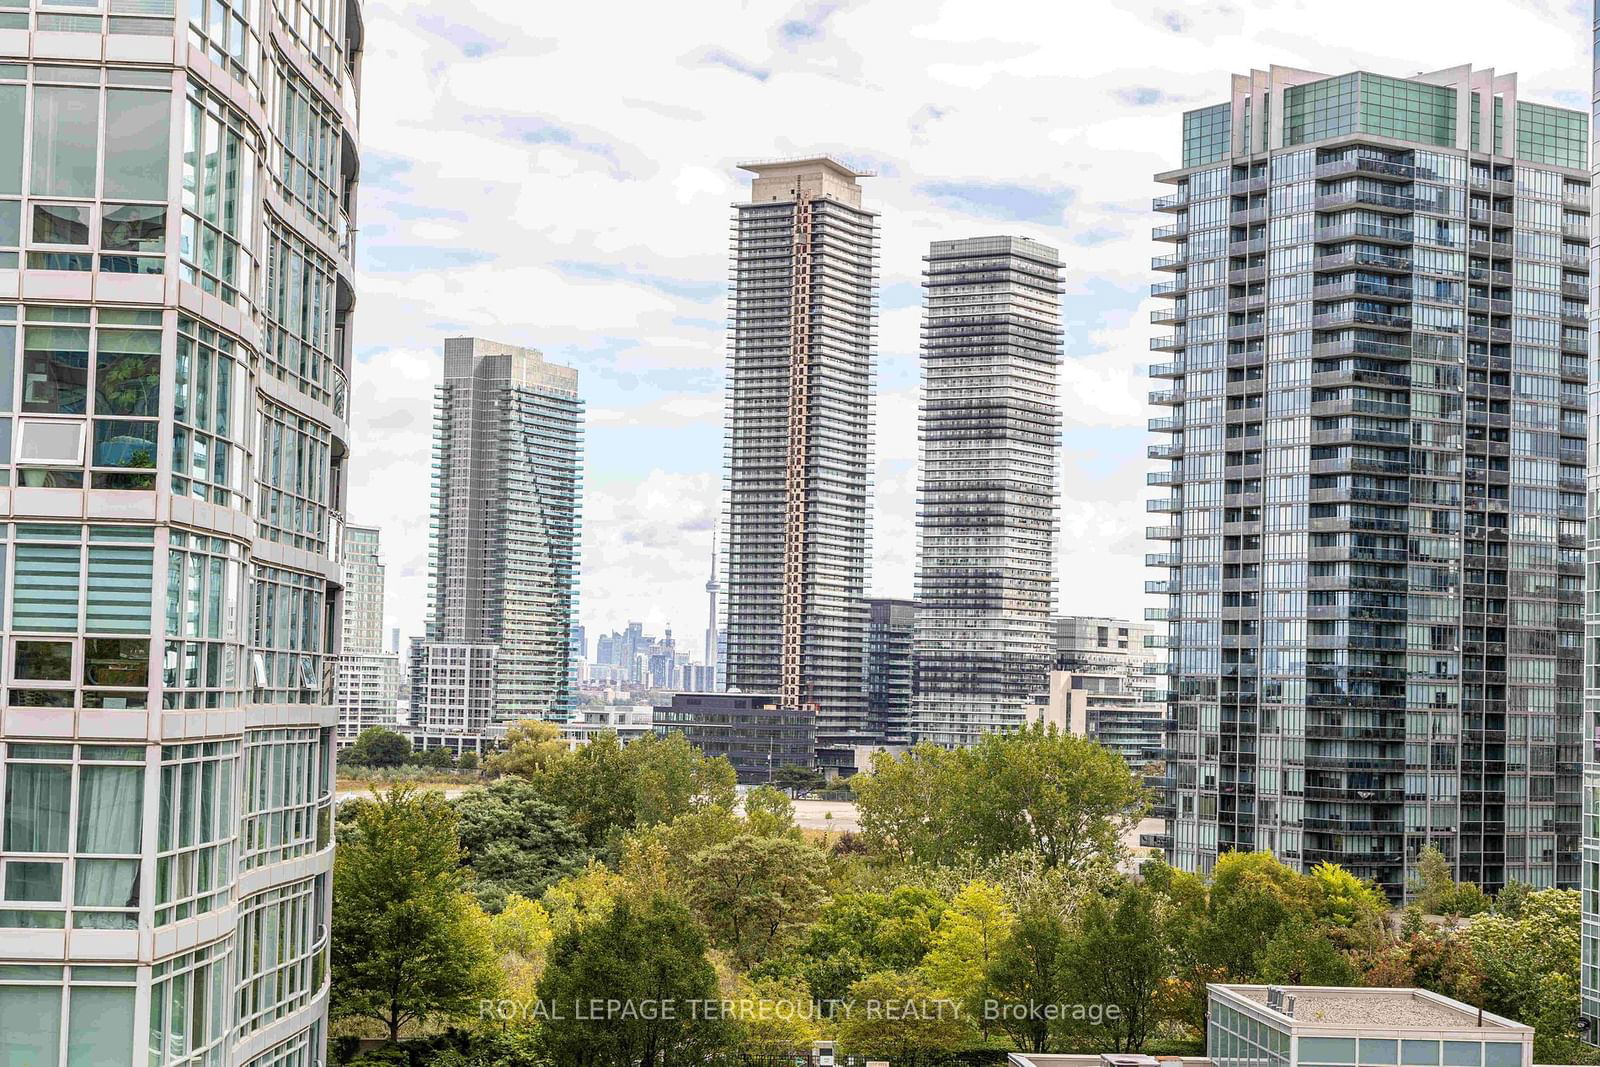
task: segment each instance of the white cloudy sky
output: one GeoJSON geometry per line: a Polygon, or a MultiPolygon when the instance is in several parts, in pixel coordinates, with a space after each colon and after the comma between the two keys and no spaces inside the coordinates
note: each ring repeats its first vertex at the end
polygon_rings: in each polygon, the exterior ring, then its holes
{"type": "Polygon", "coordinates": [[[1062,247],[1067,274],[1060,608],[1069,613],[1138,613],[1142,610],[1147,338],[1152,175],[1177,163],[1180,111],[1225,99],[1229,74],[1275,63],[1339,73],[1359,67],[1399,75],[1468,63],[1519,72],[1524,95],[1579,108],[1587,107],[1588,0],[843,0],[839,2],[596,0],[368,0],[351,518],[383,526],[389,572],[389,625],[420,633],[426,600],[431,400],[443,337],[468,333],[531,346],[580,369],[589,411],[581,611],[591,635],[634,619],[699,640],[712,531],[719,506],[728,206],[743,195],[739,160],[827,151],[878,171],[866,194],[882,218],[882,299],[873,591],[906,596],[913,592],[919,258],[931,239],[1019,232],[1062,247]]]}

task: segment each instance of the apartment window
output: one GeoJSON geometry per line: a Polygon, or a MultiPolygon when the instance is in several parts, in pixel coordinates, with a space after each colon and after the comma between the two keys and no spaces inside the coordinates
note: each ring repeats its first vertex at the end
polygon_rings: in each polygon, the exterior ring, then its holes
{"type": "Polygon", "coordinates": [[[260,446],[258,455],[258,525],[262,538],[313,551],[325,550],[328,533],[328,503],[332,478],[332,434],[326,427],[267,400],[260,408],[260,446]]]}
{"type": "MultiPolygon", "coordinates": [[[[98,310],[98,329],[91,326],[91,309],[32,305],[25,309],[20,382],[20,412],[47,417],[21,421],[18,483],[33,488],[84,488],[86,460],[90,487],[104,489],[145,490],[154,489],[160,407],[160,311],[108,308],[98,310]],[[64,419],[94,416],[90,425],[64,419]]],[[[0,409],[10,408],[11,380],[9,369],[16,328],[0,326],[0,409]]],[[[9,436],[9,420],[0,419],[0,444],[9,436]]]]}
{"type": "Polygon", "coordinates": [[[184,954],[155,965],[152,971],[149,1026],[149,1067],[214,1062],[220,1058],[219,1046],[228,1033],[228,978],[233,950],[232,938],[184,954]]]}
{"type": "Polygon", "coordinates": [[[237,998],[237,1026],[240,1036],[247,1035],[306,1005],[321,987],[326,973],[326,928],[323,922],[326,894],[325,876],[319,876],[253,895],[241,903],[238,939],[243,964],[237,998]]]}
{"type": "Polygon", "coordinates": [[[96,1067],[131,1063],[137,969],[127,966],[4,965],[0,967],[0,1062],[43,1067],[96,1067]]]}
{"type": "Polygon", "coordinates": [[[235,851],[235,802],[239,745],[233,741],[163,746],[162,754],[155,909],[156,926],[207,913],[227,903],[233,878],[235,851]]]}
{"type": "Polygon", "coordinates": [[[245,206],[254,200],[255,149],[242,136],[243,121],[220,98],[192,82],[186,99],[182,189],[183,214],[179,244],[181,278],[234,305],[240,289],[249,285],[248,221],[245,206]]]}
{"type": "Polygon", "coordinates": [[[328,844],[332,796],[326,768],[330,731],[300,728],[253,731],[246,737],[241,842],[241,868],[245,870],[311,854],[328,844]]]}
{"type": "Polygon", "coordinates": [[[243,354],[233,339],[184,316],[180,318],[174,383],[172,481],[173,492],[244,510],[247,506],[242,490],[246,462],[238,440],[246,424],[244,408],[250,393],[241,385],[248,377],[236,357],[243,354]]]}
{"type": "Polygon", "coordinates": [[[139,883],[145,747],[14,743],[7,746],[4,774],[5,813],[0,846],[5,901],[0,906],[0,928],[66,928],[69,914],[74,929],[136,929],[141,896],[139,883]]]}
{"type": "Polygon", "coordinates": [[[169,637],[166,650],[164,705],[169,708],[231,707],[237,702],[240,683],[240,608],[244,602],[242,548],[237,542],[173,531],[169,536],[166,606],[166,631],[169,637]]]}

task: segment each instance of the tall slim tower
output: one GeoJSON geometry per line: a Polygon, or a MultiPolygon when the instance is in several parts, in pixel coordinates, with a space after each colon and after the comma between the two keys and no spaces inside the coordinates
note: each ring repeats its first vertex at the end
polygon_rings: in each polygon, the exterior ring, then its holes
{"type": "Polygon", "coordinates": [[[876,215],[862,207],[861,173],[825,156],[742,165],[753,177],[750,202],[734,206],[727,427],[727,685],[746,692],[777,693],[783,706],[814,709],[819,743],[861,738],[866,727],[863,663],[876,306],[876,215]]]}
{"type": "Polygon", "coordinates": [[[713,690],[720,689],[722,666],[720,659],[718,596],[720,588],[717,571],[718,567],[717,538],[714,532],[711,557],[711,569],[705,588],[708,598],[708,624],[705,635],[704,662],[709,669],[713,690]]]}
{"type": "Polygon", "coordinates": [[[1154,233],[1174,249],[1153,264],[1170,275],[1153,293],[1171,302],[1154,316],[1174,330],[1151,341],[1166,356],[1150,372],[1173,383],[1150,397],[1172,413],[1152,421],[1151,457],[1167,462],[1149,480],[1171,492],[1149,503],[1164,550],[1148,558],[1160,571],[1171,658],[1167,787],[1172,857],[1182,869],[1207,870],[1223,850],[1270,849],[1297,868],[1332,860],[1400,895],[1425,845],[1442,849],[1460,876],[1494,892],[1513,879],[1543,888],[1579,882],[1589,222],[1588,115],[1520,99],[1516,77],[1464,66],[1403,79],[1356,71],[1339,77],[1277,67],[1234,77],[1229,101],[1183,115],[1182,168],[1157,176],[1174,190],[1153,205],[1172,219],[1154,233]]]}
{"type": "Polygon", "coordinates": [[[341,747],[354,741],[369,726],[395,726],[402,669],[399,656],[383,649],[383,629],[385,594],[385,569],[381,555],[381,532],[377,527],[347,525],[343,554],[344,614],[341,644],[336,667],[335,698],[338,709],[337,741],[341,747]]]}
{"type": "Polygon", "coordinates": [[[494,719],[547,718],[564,721],[574,707],[575,664],[571,648],[576,615],[583,415],[576,370],[546,362],[538,351],[474,338],[446,339],[444,377],[436,402],[437,487],[434,503],[433,599],[427,646],[455,646],[448,658],[456,662],[486,663],[482,649],[494,648],[494,692],[486,704],[452,686],[440,692],[452,707],[423,694],[423,726],[482,730],[481,714],[461,716],[456,706],[463,697],[494,709],[494,719]]]}
{"type": "Polygon", "coordinates": [[[1057,250],[1023,237],[984,237],[933,243],[926,259],[921,428],[922,464],[912,738],[951,747],[973,744],[984,733],[1022,726],[1025,704],[1047,686],[1053,646],[1054,542],[1057,529],[1060,416],[1057,395],[1063,332],[1060,319],[1061,267],[1057,250]]]}
{"type": "MultiPolygon", "coordinates": [[[[1583,886],[1600,888],[1600,601],[1591,590],[1585,604],[1585,683],[1583,697],[1583,826],[1582,846],[1583,886]]],[[[1588,1027],[1583,1036],[1591,1043],[1600,1044],[1600,900],[1593,891],[1582,893],[1581,1015],[1588,1027]]],[[[1600,464],[1591,458],[1588,470],[1587,505],[1590,522],[1587,532],[1586,551],[1589,574],[1594,574],[1600,562],[1600,524],[1593,521],[1600,516],[1600,464]]],[[[1593,113],[1600,113],[1600,6],[1595,7],[1593,26],[1594,54],[1593,113]]],[[[1590,358],[1600,357],[1600,301],[1590,299],[1590,358]]],[[[1589,375],[1588,409],[1591,426],[1600,415],[1600,375],[1589,375]]],[[[1600,173],[1600,130],[1591,129],[1591,198],[1600,173]]],[[[1600,234],[1591,233],[1591,279],[1600,277],[1600,234]]],[[[1596,205],[1591,199],[1591,218],[1596,205]]]]}
{"type": "Polygon", "coordinates": [[[0,720],[0,1063],[33,1065],[308,1064],[325,1059],[333,813],[334,662],[339,643],[354,291],[352,262],[363,24],[360,0],[334,0],[290,26],[276,4],[79,3],[64,17],[9,4],[0,35],[0,455],[0,620],[8,696],[0,720]]]}

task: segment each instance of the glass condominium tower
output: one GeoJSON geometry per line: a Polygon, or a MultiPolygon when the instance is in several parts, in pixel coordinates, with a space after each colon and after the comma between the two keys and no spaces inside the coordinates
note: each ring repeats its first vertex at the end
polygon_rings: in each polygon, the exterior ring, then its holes
{"type": "Polygon", "coordinates": [[[79,0],[67,6],[19,0],[0,9],[0,562],[4,703],[0,707],[0,1064],[126,1067],[172,1064],[308,1067],[324,1058],[330,892],[334,665],[341,633],[340,560],[347,466],[359,79],[363,32],[359,0],[79,0]]]}
{"type": "Polygon", "coordinates": [[[1148,505],[1167,523],[1149,531],[1168,546],[1149,560],[1168,574],[1151,589],[1167,595],[1169,702],[1166,808],[1174,864],[1203,872],[1226,850],[1268,849],[1298,868],[1336,861],[1399,896],[1425,845],[1441,848],[1459,874],[1493,892],[1513,879],[1544,888],[1578,883],[1589,195],[1587,114],[1520,99],[1516,77],[1463,66],[1401,80],[1362,71],[1335,77],[1279,67],[1234,77],[1229,101],[1183,115],[1182,167],[1157,176],[1174,190],[1153,205],[1170,220],[1154,232],[1173,249],[1152,264],[1169,277],[1152,291],[1169,302],[1152,317],[1173,330],[1151,341],[1166,356],[1150,370],[1169,384],[1151,397],[1172,412],[1152,421],[1151,457],[1169,462],[1149,478],[1172,492],[1148,505]]]}
{"type": "Polygon", "coordinates": [[[1054,544],[1057,530],[1060,423],[1058,377],[1062,348],[1060,257],[1056,249],[1025,238],[1003,236],[932,242],[926,261],[922,370],[920,511],[912,738],[949,747],[972,745],[986,732],[1013,730],[1023,725],[1027,703],[1047,686],[1053,648],[1054,544]]]}
{"type": "MultiPolygon", "coordinates": [[[[1600,457],[1593,452],[1600,443],[1591,440],[1588,474],[1587,582],[1585,608],[1585,639],[1582,743],[1583,747],[1581,930],[1581,966],[1580,971],[1582,1034],[1592,1044],[1600,1044],[1600,594],[1600,495],[1600,457]]],[[[1591,367],[1589,382],[1589,411],[1591,422],[1600,416],[1600,302],[1590,299],[1591,367]]],[[[1593,7],[1594,79],[1592,86],[1594,113],[1600,115],[1600,0],[1593,7]]],[[[1600,177],[1600,146],[1591,145],[1591,177],[1600,177]]],[[[1600,234],[1592,237],[1593,277],[1600,268],[1600,234]]],[[[1600,135],[1591,128],[1591,139],[1600,135]]]]}
{"type": "Polygon", "coordinates": [[[877,276],[876,214],[863,207],[859,179],[868,176],[826,156],[740,165],[753,176],[750,202],[734,205],[726,443],[726,688],[777,694],[782,707],[812,709],[819,743],[865,740],[867,720],[863,659],[867,626],[866,583],[877,276]]]}
{"type": "MultiPolygon", "coordinates": [[[[436,400],[434,530],[430,646],[494,646],[494,718],[501,722],[538,717],[564,722],[574,708],[576,675],[571,633],[576,622],[584,413],[576,370],[548,362],[535,350],[474,338],[454,338],[444,341],[444,376],[436,400]]],[[[425,723],[438,727],[442,708],[428,706],[424,693],[425,723]]],[[[441,649],[428,650],[438,660],[441,649]]]]}

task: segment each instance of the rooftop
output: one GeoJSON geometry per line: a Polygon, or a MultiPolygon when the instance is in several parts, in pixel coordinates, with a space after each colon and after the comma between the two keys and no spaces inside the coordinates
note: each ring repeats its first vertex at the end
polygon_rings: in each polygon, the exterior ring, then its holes
{"type": "Polygon", "coordinates": [[[876,177],[876,172],[856,169],[836,157],[826,154],[770,159],[743,162],[736,165],[738,169],[759,174],[769,171],[785,171],[814,165],[837,171],[848,178],[876,177]]]}
{"type": "MultiPolygon", "coordinates": [[[[1518,1023],[1433,993],[1413,989],[1310,987],[1281,987],[1286,1001],[1289,996],[1296,998],[1292,1023],[1305,1026],[1338,1027],[1354,1030],[1463,1030],[1474,1029],[1527,1030],[1518,1023]]],[[[1269,986],[1224,985],[1211,987],[1232,993],[1290,1021],[1281,1009],[1267,1008],[1269,986]]]]}

